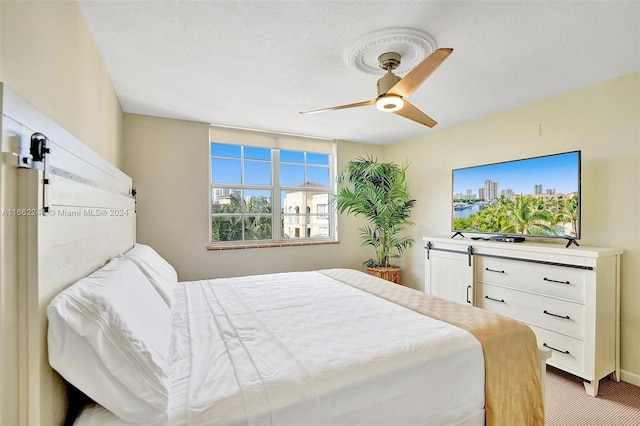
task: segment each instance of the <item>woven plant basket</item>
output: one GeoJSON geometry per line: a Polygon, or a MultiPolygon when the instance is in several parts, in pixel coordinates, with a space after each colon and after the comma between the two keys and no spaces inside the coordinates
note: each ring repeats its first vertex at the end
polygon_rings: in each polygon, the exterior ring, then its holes
{"type": "Polygon", "coordinates": [[[400,284],[400,267],[391,266],[391,267],[367,267],[367,273],[374,276],[390,281],[397,284],[400,284]]]}

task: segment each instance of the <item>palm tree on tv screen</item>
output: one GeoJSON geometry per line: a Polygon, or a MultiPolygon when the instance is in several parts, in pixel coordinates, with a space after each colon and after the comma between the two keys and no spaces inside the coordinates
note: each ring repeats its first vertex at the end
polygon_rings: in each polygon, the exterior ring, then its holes
{"type": "Polygon", "coordinates": [[[520,194],[509,200],[506,196],[501,195],[495,204],[483,208],[478,212],[473,214],[466,218],[459,218],[454,220],[454,229],[463,230],[488,233],[522,234],[535,235],[563,236],[567,234],[564,227],[566,223],[571,223],[573,235],[577,235],[578,219],[578,196],[567,199],[555,198],[547,200],[529,195],[520,194]]]}

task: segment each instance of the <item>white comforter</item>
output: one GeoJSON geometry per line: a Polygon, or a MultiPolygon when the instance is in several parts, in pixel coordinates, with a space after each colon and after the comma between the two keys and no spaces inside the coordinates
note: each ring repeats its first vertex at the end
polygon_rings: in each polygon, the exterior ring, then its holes
{"type": "MultiPolygon", "coordinates": [[[[480,343],[468,332],[409,310],[334,280],[318,272],[287,273],[179,283],[176,295],[173,320],[170,419],[171,424],[272,425],[365,425],[454,424],[482,410],[484,406],[484,364],[480,343]]],[[[85,412],[77,424],[114,424],[114,417],[99,409],[85,412]]]]}

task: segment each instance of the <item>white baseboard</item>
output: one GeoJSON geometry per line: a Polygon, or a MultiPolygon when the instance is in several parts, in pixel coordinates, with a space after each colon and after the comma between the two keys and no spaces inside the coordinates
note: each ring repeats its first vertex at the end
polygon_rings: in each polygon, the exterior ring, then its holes
{"type": "Polygon", "coordinates": [[[622,382],[623,381],[640,387],[640,375],[623,370],[621,370],[620,378],[622,382]]]}

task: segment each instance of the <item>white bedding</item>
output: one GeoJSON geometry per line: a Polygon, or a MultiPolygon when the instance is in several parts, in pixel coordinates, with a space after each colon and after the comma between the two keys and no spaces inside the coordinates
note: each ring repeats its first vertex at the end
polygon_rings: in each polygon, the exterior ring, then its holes
{"type": "MultiPolygon", "coordinates": [[[[480,343],[466,331],[399,306],[334,280],[318,272],[295,272],[204,281],[178,283],[174,296],[171,350],[169,417],[171,424],[277,425],[363,425],[454,424],[482,410],[484,406],[484,362],[480,343]]],[[[103,408],[97,407],[83,412],[75,423],[79,425],[124,424],[103,408]]]]}

